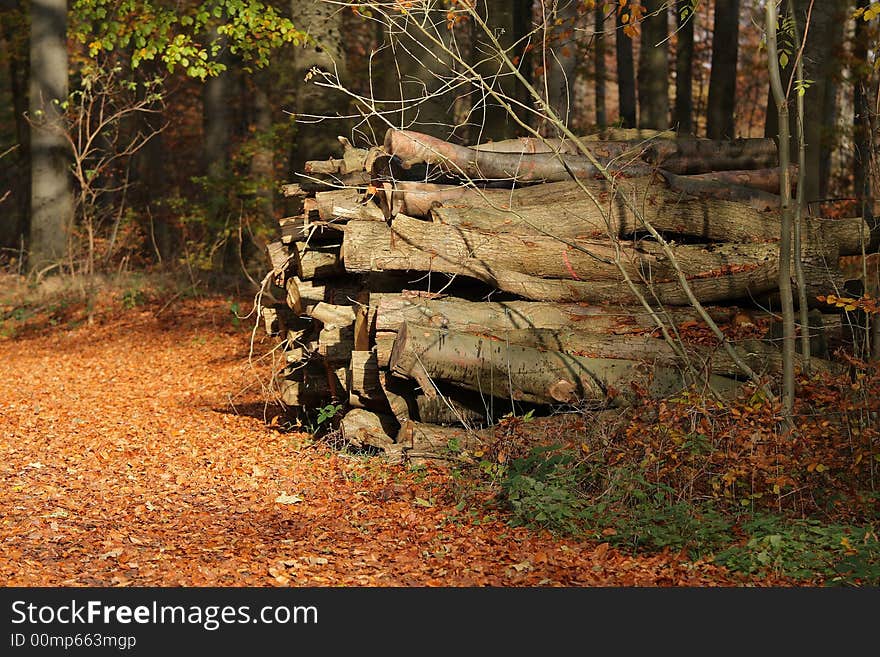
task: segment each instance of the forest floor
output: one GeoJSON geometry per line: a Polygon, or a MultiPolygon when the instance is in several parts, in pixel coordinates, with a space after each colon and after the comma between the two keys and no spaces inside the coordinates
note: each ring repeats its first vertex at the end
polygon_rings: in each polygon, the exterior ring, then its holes
{"type": "MultiPolygon", "coordinates": [[[[371,457],[346,454],[307,434],[283,431],[264,400],[260,382],[269,370],[266,362],[249,363],[252,321],[236,318],[251,306],[250,298],[213,297],[160,303],[131,299],[111,312],[92,314],[92,323],[58,314],[0,339],[0,503],[0,583],[7,586],[786,586],[798,583],[778,577],[747,577],[667,551],[634,555],[599,541],[579,541],[510,525],[502,511],[484,514],[459,510],[447,491],[449,476],[442,468],[412,469],[371,457]]],[[[262,330],[255,332],[255,354],[268,352],[273,345],[262,330]]]]}

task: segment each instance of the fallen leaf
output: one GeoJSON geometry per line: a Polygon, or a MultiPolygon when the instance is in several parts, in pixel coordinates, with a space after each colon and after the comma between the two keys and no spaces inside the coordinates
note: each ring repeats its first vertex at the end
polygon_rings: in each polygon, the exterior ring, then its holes
{"type": "Polygon", "coordinates": [[[289,495],[285,493],[287,492],[283,492],[274,499],[276,503],[288,505],[299,503],[303,501],[302,497],[298,495],[289,495]]]}

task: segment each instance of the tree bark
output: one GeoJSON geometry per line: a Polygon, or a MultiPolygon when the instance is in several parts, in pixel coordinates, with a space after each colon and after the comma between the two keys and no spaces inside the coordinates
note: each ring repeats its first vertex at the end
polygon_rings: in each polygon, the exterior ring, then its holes
{"type": "Polygon", "coordinates": [[[273,124],[272,105],[267,90],[270,86],[267,79],[270,72],[264,70],[257,74],[256,84],[251,84],[252,98],[254,148],[250,163],[250,170],[252,181],[256,186],[257,212],[268,225],[275,219],[275,206],[273,188],[275,173],[274,151],[269,140],[273,124]]]}
{"type": "MultiPolygon", "coordinates": [[[[231,84],[232,71],[229,68],[215,76],[208,77],[203,86],[203,122],[204,136],[202,157],[203,161],[203,169],[210,178],[223,179],[228,169],[229,151],[232,133],[232,121],[230,105],[232,95],[231,84]]],[[[224,56],[224,62],[228,66],[232,63],[228,56],[224,56]]],[[[224,51],[227,46],[223,43],[224,51]]]]}
{"type": "MultiPolygon", "coordinates": [[[[719,171],[701,174],[693,174],[687,177],[694,180],[704,180],[718,183],[744,186],[768,192],[777,195],[780,189],[781,172],[778,167],[764,169],[742,170],[719,171]]],[[[794,182],[797,178],[797,167],[793,164],[788,177],[794,182]]]]}
{"type": "MultiPolygon", "coordinates": [[[[570,180],[572,176],[579,178],[588,178],[601,176],[599,169],[586,157],[552,153],[525,154],[510,152],[493,152],[460,146],[419,133],[389,129],[385,138],[385,148],[405,171],[418,163],[432,165],[442,172],[467,180],[505,181],[526,183],[570,180]]],[[[630,176],[650,174],[651,168],[644,164],[607,163],[610,172],[630,176]]]]}
{"type": "Polygon", "coordinates": [[[366,446],[387,450],[395,443],[395,438],[400,428],[400,424],[393,416],[375,413],[362,409],[355,408],[347,412],[340,422],[340,431],[343,439],[352,445],[359,448],[366,446]]]}
{"type": "MultiPolygon", "coordinates": [[[[15,29],[26,26],[26,11],[21,2],[17,0],[7,9],[10,13],[2,23],[2,57],[7,63],[13,115],[11,119],[15,127],[15,140],[17,147],[15,152],[6,155],[15,160],[17,171],[27,171],[30,166],[30,127],[27,120],[29,99],[29,46],[30,34],[28,29],[15,29]]],[[[9,181],[12,199],[7,199],[7,203],[14,204],[15,220],[0,222],[0,245],[9,248],[19,249],[27,242],[30,231],[31,176],[27,175],[15,176],[15,181],[9,181]]],[[[9,206],[4,206],[5,211],[9,211],[9,206]]]]}
{"type": "Polygon", "coordinates": [[[670,189],[691,196],[691,197],[732,201],[745,205],[759,211],[778,210],[781,205],[779,193],[773,193],[725,181],[721,182],[695,176],[681,176],[663,171],[662,175],[670,189]]]}
{"type": "Polygon", "coordinates": [[[624,31],[625,26],[621,18],[621,12],[615,12],[616,16],[615,47],[616,51],[619,117],[619,121],[622,127],[632,128],[637,126],[636,109],[635,73],[633,59],[632,40],[624,31]]]}
{"type": "MultiPolygon", "coordinates": [[[[398,293],[371,294],[370,322],[378,346],[379,340],[393,340],[393,334],[406,322],[464,332],[500,332],[526,329],[551,330],[571,329],[618,335],[650,333],[658,328],[648,313],[640,306],[614,308],[573,303],[546,303],[525,301],[473,302],[457,299],[425,299],[398,293]]],[[[671,308],[658,310],[659,317],[676,326],[686,322],[701,322],[695,311],[687,308],[671,308]]],[[[727,307],[708,307],[709,315],[720,324],[730,323],[738,309],[727,307]]]]}
{"type": "Polygon", "coordinates": [[[33,0],[30,5],[31,19],[29,104],[31,160],[30,239],[30,268],[40,270],[63,259],[68,253],[68,242],[74,219],[74,200],[69,168],[71,154],[64,135],[65,125],[60,104],[68,99],[67,4],[64,0],[33,0]]]}
{"type": "MultiPolygon", "coordinates": [[[[778,239],[781,219],[778,211],[760,211],[739,202],[709,198],[691,198],[648,179],[623,180],[614,191],[603,181],[589,181],[584,184],[602,206],[598,208],[577,184],[560,182],[512,190],[464,190],[455,187],[418,189],[408,184],[400,193],[393,192],[397,209],[428,210],[435,221],[465,229],[496,231],[522,235],[551,235],[562,238],[626,237],[644,230],[643,218],[660,231],[708,241],[751,242],[778,239]],[[641,214],[641,218],[623,202],[623,194],[632,199],[641,214]]],[[[832,256],[861,253],[861,234],[866,230],[865,222],[859,217],[836,220],[804,217],[805,248],[807,252],[832,256]]]]}
{"type": "MultiPolygon", "coordinates": [[[[477,73],[510,104],[519,96],[516,79],[498,55],[488,36],[475,26],[471,53],[477,73]]],[[[478,100],[473,102],[471,120],[476,124],[470,132],[477,134],[479,140],[501,140],[514,136],[518,130],[518,125],[502,104],[494,98],[484,89],[476,88],[471,97],[478,100]]],[[[476,7],[486,24],[498,40],[505,51],[509,51],[516,41],[518,29],[515,3],[502,0],[480,0],[476,7]]]]}
{"type": "MultiPolygon", "coordinates": [[[[868,219],[873,217],[872,208],[873,204],[871,180],[871,160],[873,155],[872,140],[870,96],[869,92],[871,81],[871,69],[868,59],[868,53],[870,41],[869,31],[864,21],[856,19],[851,74],[853,85],[854,156],[853,163],[854,195],[858,199],[863,217],[868,219]]],[[[870,0],[858,0],[857,7],[864,10],[870,6],[870,0]]]]}
{"type": "MultiPolygon", "coordinates": [[[[501,270],[512,271],[540,278],[582,281],[620,281],[622,268],[633,278],[664,282],[673,280],[675,273],[658,246],[650,241],[613,243],[608,240],[591,240],[574,237],[563,243],[557,238],[544,235],[523,236],[500,231],[480,231],[427,222],[398,214],[390,228],[378,222],[356,222],[349,224],[344,244],[344,265],[348,272],[369,272],[376,266],[384,270],[438,271],[453,274],[489,273],[501,270]]],[[[742,244],[724,243],[710,247],[703,245],[679,245],[672,247],[687,278],[708,277],[733,269],[753,269],[773,258],[776,244],[742,244]]]]}
{"type": "Polygon", "coordinates": [[[641,42],[638,77],[639,117],[639,128],[665,129],[669,128],[669,100],[668,96],[669,74],[668,47],[668,17],[667,0],[644,0],[646,15],[642,22],[641,42]]]}
{"type": "Polygon", "coordinates": [[[673,125],[680,134],[694,134],[693,117],[693,63],[694,41],[694,24],[696,20],[696,13],[693,9],[692,0],[676,0],[676,15],[678,31],[678,39],[676,53],[676,92],[673,125]]]}
{"type": "Polygon", "coordinates": [[[707,136],[711,139],[733,139],[737,133],[734,118],[736,91],[739,27],[740,0],[717,0],[715,6],[711,70],[707,111],[707,136]]]}
{"type": "MultiPolygon", "coordinates": [[[[639,303],[638,298],[627,284],[619,280],[586,281],[573,279],[544,278],[512,269],[496,268],[482,260],[472,257],[461,259],[425,251],[408,244],[400,232],[408,233],[409,226],[400,225],[390,229],[377,222],[352,222],[346,232],[346,240],[343,245],[343,260],[347,271],[417,271],[461,275],[479,280],[497,289],[528,299],[542,301],[639,303]]],[[[735,300],[750,296],[773,292],[778,286],[778,267],[775,258],[757,264],[753,262],[746,267],[727,269],[692,278],[689,282],[697,299],[704,303],[735,300]]],[[[648,283],[635,282],[636,288],[649,297],[654,294],[660,302],[675,305],[686,305],[691,301],[675,280],[648,283]]],[[[809,263],[811,286],[829,285],[829,277],[820,257],[818,263],[809,263]]],[[[510,259],[507,255],[498,257],[506,263],[510,259]]],[[[527,265],[528,269],[535,270],[535,265],[527,265]]],[[[811,289],[811,295],[820,293],[811,289]]]]}
{"type": "MultiPolygon", "coordinates": [[[[577,64],[579,59],[576,24],[578,18],[577,3],[570,0],[563,0],[562,2],[544,3],[544,42],[542,46],[541,54],[546,86],[544,90],[546,102],[563,124],[567,126],[571,125],[575,107],[574,88],[577,64]]],[[[551,124],[545,127],[546,134],[554,134],[558,132],[557,128],[551,124]]]]}
{"type": "Polygon", "coordinates": [[[597,2],[594,12],[594,39],[593,43],[594,55],[595,116],[595,123],[599,129],[603,129],[608,125],[607,114],[607,105],[606,101],[607,89],[606,80],[607,76],[606,57],[606,49],[605,18],[604,7],[597,2]]]}
{"type": "MultiPolygon", "coordinates": [[[[424,2],[403,12],[391,8],[387,12],[385,31],[385,50],[380,82],[376,84],[385,91],[386,108],[396,110],[388,115],[388,120],[400,127],[407,126],[443,138],[448,138],[468,132],[465,126],[457,126],[450,120],[456,100],[456,92],[449,89],[449,81],[456,69],[451,56],[443,52],[443,48],[432,42],[425,32],[454,52],[458,47],[455,41],[458,33],[447,29],[446,12],[434,2],[424,2]]],[[[340,40],[339,45],[342,50],[345,44],[340,40]]]]}
{"type": "MultiPolygon", "coordinates": [[[[637,398],[635,388],[640,387],[650,396],[662,397],[682,390],[685,385],[677,369],[658,366],[646,369],[643,363],[631,360],[581,357],[561,352],[508,344],[478,336],[406,324],[400,328],[390,360],[391,369],[398,374],[411,377],[422,376],[452,383],[491,396],[542,404],[575,403],[581,400],[629,405],[637,398]]],[[[707,380],[716,390],[731,393],[736,387],[734,380],[711,375],[707,380]]]]}
{"type": "Polygon", "coordinates": [[[338,73],[341,80],[345,80],[347,48],[343,34],[343,13],[339,6],[319,0],[290,0],[291,19],[298,29],[305,31],[316,42],[295,50],[294,60],[294,78],[297,82],[294,110],[298,121],[298,129],[291,157],[291,169],[295,172],[302,172],[306,161],[325,158],[339,150],[338,135],[346,135],[348,131],[347,122],[338,118],[346,113],[347,98],[342,94],[304,80],[308,72],[314,67],[327,72],[338,73]],[[318,123],[314,123],[318,117],[328,117],[318,123]]]}
{"type": "MultiPolygon", "coordinates": [[[[807,35],[803,56],[805,78],[810,81],[805,91],[805,108],[804,127],[806,147],[806,166],[804,188],[804,198],[807,203],[813,203],[823,198],[824,181],[822,177],[823,152],[827,151],[831,146],[833,116],[829,116],[829,85],[833,85],[840,73],[841,61],[836,54],[841,46],[842,28],[846,15],[846,3],[842,0],[826,0],[814,3],[809,31],[805,30],[807,13],[811,0],[795,0],[799,35],[807,35]]],[[[768,97],[768,108],[765,135],[772,137],[779,134],[779,120],[775,102],[771,93],[768,97]]],[[[793,66],[789,65],[783,73],[782,80],[784,90],[788,89],[793,66]]],[[[790,134],[796,134],[797,129],[791,116],[790,134]]],[[[796,144],[791,149],[792,160],[797,158],[796,144]]],[[[793,88],[788,100],[792,101],[796,92],[793,88]]],[[[789,58],[794,61],[794,52],[789,58]]]]}

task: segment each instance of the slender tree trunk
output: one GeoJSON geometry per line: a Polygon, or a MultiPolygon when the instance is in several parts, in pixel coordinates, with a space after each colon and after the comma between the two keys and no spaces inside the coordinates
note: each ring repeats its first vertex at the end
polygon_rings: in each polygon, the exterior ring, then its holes
{"type": "Polygon", "coordinates": [[[250,170],[251,176],[256,186],[256,193],[258,204],[258,213],[264,218],[267,226],[271,225],[274,215],[273,181],[274,177],[274,152],[271,141],[272,117],[272,107],[267,90],[270,86],[269,71],[262,71],[256,78],[252,87],[252,123],[254,130],[253,137],[256,141],[250,163],[250,170]]]}
{"type": "Polygon", "coordinates": [[[63,134],[64,126],[61,109],[58,103],[65,101],[68,94],[68,59],[66,39],[67,23],[67,2],[63,0],[31,0],[29,114],[31,121],[31,218],[30,234],[31,267],[37,269],[61,260],[67,255],[68,240],[74,217],[74,200],[69,169],[70,153],[63,134]]]}
{"type": "Polygon", "coordinates": [[[639,128],[664,129],[669,128],[669,100],[668,22],[667,0],[646,0],[644,4],[647,14],[642,24],[641,42],[638,77],[639,94],[639,128]]]}
{"type": "MultiPolygon", "coordinates": [[[[27,30],[16,30],[13,21],[3,21],[4,31],[2,35],[3,50],[8,67],[17,150],[6,156],[16,161],[17,170],[24,171],[29,170],[30,154],[30,132],[26,117],[28,106],[29,34],[27,30]]],[[[15,221],[1,222],[0,233],[0,245],[18,249],[29,234],[30,185],[30,176],[17,176],[12,186],[12,200],[6,201],[15,205],[15,221]]],[[[18,21],[24,22],[24,10],[17,1],[14,9],[18,21]]]]}
{"type": "MultiPolygon", "coordinates": [[[[869,91],[870,77],[870,66],[868,62],[869,34],[866,24],[861,20],[856,20],[852,69],[854,117],[854,146],[855,150],[853,163],[854,189],[855,196],[861,203],[863,217],[867,220],[872,219],[871,167],[872,149],[871,112],[869,91]]],[[[870,4],[870,0],[858,0],[857,7],[865,10],[870,4]]]]}
{"type": "Polygon", "coordinates": [[[707,137],[714,139],[731,139],[735,137],[736,129],[734,115],[736,94],[740,0],[717,0],[715,8],[711,70],[707,112],[707,137]]]}
{"type": "MultiPolygon", "coordinates": [[[[575,28],[578,15],[576,3],[571,1],[551,2],[544,0],[545,40],[541,55],[543,59],[542,65],[546,76],[546,100],[555,113],[566,125],[570,125],[575,104],[573,96],[577,64],[579,59],[575,28]]],[[[551,133],[555,130],[550,126],[551,133]]]]}
{"type": "Polygon", "coordinates": [[[693,63],[694,41],[694,23],[697,16],[693,9],[692,0],[678,0],[676,5],[678,32],[678,41],[676,53],[676,85],[675,112],[673,123],[677,131],[682,134],[694,134],[693,115],[693,63]]]}
{"type": "Polygon", "coordinates": [[[780,193],[783,207],[779,248],[779,291],[781,299],[783,322],[783,383],[782,402],[784,415],[791,422],[795,393],[794,363],[796,354],[795,335],[795,321],[791,272],[792,249],[791,241],[792,223],[791,200],[791,187],[788,173],[790,140],[787,99],[781,77],[777,44],[777,24],[778,16],[775,2],[772,0],[766,4],[766,27],[771,91],[776,104],[779,121],[779,152],[782,180],[780,193]]]}
{"type": "Polygon", "coordinates": [[[225,172],[228,165],[231,130],[230,102],[232,94],[230,89],[231,73],[229,69],[216,76],[208,78],[203,87],[203,124],[204,130],[203,153],[203,170],[212,178],[221,177],[225,172]]]}
{"type": "Polygon", "coordinates": [[[840,142],[840,135],[838,98],[845,57],[843,39],[843,30],[847,17],[847,7],[845,2],[830,2],[837,5],[828,23],[829,56],[825,62],[824,87],[821,130],[822,145],[819,158],[819,198],[829,198],[829,185],[832,175],[832,153],[837,150],[840,142]]]}
{"type": "Polygon", "coordinates": [[[636,104],[635,75],[633,59],[632,43],[631,39],[624,31],[625,26],[621,19],[621,15],[617,13],[616,20],[615,44],[617,59],[617,73],[619,108],[619,121],[622,127],[636,127],[636,104]]]}
{"type": "Polygon", "coordinates": [[[594,10],[594,70],[596,127],[603,130],[607,125],[606,98],[607,89],[606,84],[606,39],[604,30],[605,16],[602,4],[598,4],[594,10]]]}
{"type": "MultiPolygon", "coordinates": [[[[517,86],[515,78],[510,74],[500,58],[491,56],[495,49],[487,35],[477,28],[471,53],[478,73],[503,97],[514,99],[517,95],[517,86]]],[[[479,99],[474,105],[474,114],[472,119],[478,126],[473,137],[474,141],[503,140],[515,135],[517,126],[513,118],[501,104],[487,93],[478,91],[479,99]]],[[[506,50],[514,45],[516,33],[516,4],[503,0],[483,0],[478,6],[483,18],[506,50]]]]}

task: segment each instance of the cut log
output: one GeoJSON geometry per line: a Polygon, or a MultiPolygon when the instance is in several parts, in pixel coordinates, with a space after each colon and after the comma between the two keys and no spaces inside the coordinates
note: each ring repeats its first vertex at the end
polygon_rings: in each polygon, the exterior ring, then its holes
{"type": "Polygon", "coordinates": [[[361,351],[354,350],[351,354],[347,385],[349,394],[357,399],[361,405],[383,401],[385,397],[381,384],[378,358],[375,350],[361,351]]]}
{"type": "MultiPolygon", "coordinates": [[[[781,180],[781,169],[777,167],[764,169],[716,171],[700,174],[694,174],[687,176],[688,179],[708,181],[723,184],[739,185],[762,190],[775,195],[779,195],[781,180]]],[[[796,183],[798,170],[797,165],[790,165],[789,172],[793,187],[796,183]]]]}
{"type": "Polygon", "coordinates": [[[490,419],[490,410],[493,405],[490,397],[482,398],[479,394],[446,385],[439,395],[431,397],[420,395],[415,397],[419,421],[439,425],[453,425],[471,428],[481,427],[487,425],[490,419]]]}
{"type": "MultiPolygon", "coordinates": [[[[390,128],[386,133],[384,145],[387,152],[397,158],[404,170],[421,163],[435,166],[442,172],[459,176],[467,180],[507,180],[521,182],[541,182],[600,177],[601,173],[587,156],[545,152],[502,152],[483,150],[456,145],[421,133],[390,128]]],[[[761,169],[779,166],[775,141],[771,139],[739,139],[730,141],[682,139],[678,140],[653,140],[642,143],[623,142],[622,150],[607,157],[601,156],[602,142],[590,142],[588,146],[610,173],[622,173],[629,176],[645,175],[651,171],[651,165],[679,174],[702,173],[722,170],[761,169]],[[634,162],[620,153],[634,149],[644,162],[634,162]]]]}
{"type": "MultiPolygon", "coordinates": [[[[648,335],[613,335],[594,333],[587,330],[567,328],[555,329],[528,328],[488,333],[482,330],[477,335],[506,343],[562,352],[582,356],[634,360],[670,367],[682,367],[684,363],[672,347],[662,339],[648,335]]],[[[715,374],[737,377],[744,374],[723,348],[689,344],[680,345],[695,369],[708,371],[715,374]]],[[[782,356],[778,348],[758,340],[742,340],[733,346],[739,357],[753,370],[760,373],[778,373],[782,371],[782,356]]],[[[817,371],[833,371],[834,365],[817,358],[812,364],[817,371]]]]}
{"type": "MultiPolygon", "coordinates": [[[[478,336],[404,324],[398,333],[390,361],[391,370],[403,376],[424,376],[458,385],[487,395],[542,404],[573,403],[583,401],[621,405],[632,403],[641,391],[653,397],[663,397],[681,391],[685,386],[678,369],[658,366],[652,367],[630,360],[581,357],[559,352],[508,344],[478,336]]],[[[731,394],[736,390],[736,384],[732,379],[711,375],[707,381],[718,393],[731,394]]]]}
{"type": "Polygon", "coordinates": [[[728,182],[719,182],[703,179],[696,176],[683,176],[661,171],[662,175],[670,189],[697,198],[709,198],[737,202],[760,212],[780,209],[782,204],[780,195],[749,187],[728,182]]]}
{"type": "Polygon", "coordinates": [[[401,423],[418,416],[418,413],[411,387],[410,382],[394,376],[388,372],[383,372],[380,377],[380,385],[394,417],[401,423]]]}
{"type": "Polygon", "coordinates": [[[396,338],[396,328],[395,331],[386,331],[376,332],[375,337],[375,347],[377,362],[379,367],[384,369],[388,368],[394,341],[396,338]]]}
{"type": "Polygon", "coordinates": [[[321,302],[314,306],[308,313],[310,317],[321,322],[325,328],[344,328],[353,326],[355,319],[355,312],[352,306],[333,304],[321,302]]]}
{"type": "Polygon", "coordinates": [[[315,194],[316,207],[319,218],[324,221],[346,221],[351,220],[384,221],[385,217],[381,210],[371,199],[367,198],[357,189],[344,189],[321,192],[315,194]]]}
{"type": "MultiPolygon", "coordinates": [[[[387,131],[384,144],[387,152],[393,155],[405,170],[417,165],[426,164],[435,166],[439,171],[468,180],[501,181],[528,183],[567,180],[573,178],[593,178],[602,174],[588,158],[582,156],[550,153],[518,153],[481,151],[443,141],[425,134],[391,128],[387,131]]],[[[630,164],[614,162],[604,163],[614,175],[643,176],[651,173],[652,167],[643,163],[630,164]]]]}
{"type": "Polygon", "coordinates": [[[449,427],[439,427],[435,425],[421,422],[407,421],[402,424],[397,436],[397,442],[403,449],[406,455],[411,458],[439,458],[453,460],[462,457],[462,452],[476,452],[485,446],[488,435],[481,432],[449,427]]]}
{"type": "Polygon", "coordinates": [[[536,153],[554,153],[577,154],[577,148],[570,139],[522,137],[491,142],[487,142],[471,146],[474,150],[487,152],[531,154],[536,153]]]}
{"type": "MultiPolygon", "coordinates": [[[[446,226],[398,215],[394,220],[390,229],[384,224],[372,222],[357,222],[347,227],[344,245],[344,268],[350,272],[409,270],[480,276],[499,271],[514,271],[534,277],[586,281],[616,281],[621,279],[621,267],[634,280],[670,281],[675,274],[659,245],[653,242],[619,242],[616,246],[607,240],[568,239],[565,244],[555,238],[539,235],[526,237],[499,232],[493,233],[446,226]]],[[[710,276],[717,272],[755,268],[773,259],[779,249],[773,244],[721,244],[716,246],[682,245],[672,247],[687,278],[710,276]]]]}
{"type": "Polygon", "coordinates": [[[273,270],[273,273],[276,279],[282,278],[292,263],[295,263],[295,256],[290,248],[280,241],[268,243],[266,248],[269,260],[273,270]]]}
{"type": "MultiPolygon", "coordinates": [[[[297,173],[298,181],[296,187],[303,192],[310,193],[355,187],[367,189],[371,182],[371,175],[365,171],[359,171],[354,173],[342,174],[297,173]]],[[[289,189],[292,185],[283,185],[282,193],[289,189]]]]}
{"type": "MultiPolygon", "coordinates": [[[[522,301],[492,302],[475,302],[445,299],[429,299],[403,294],[384,293],[371,295],[371,324],[375,332],[375,340],[380,359],[386,345],[391,343],[400,325],[406,322],[465,332],[484,330],[490,332],[532,328],[547,329],[579,328],[595,333],[623,334],[650,331],[657,328],[655,322],[642,307],[600,307],[581,304],[549,303],[522,301]]],[[[689,308],[670,308],[657,313],[666,322],[677,326],[684,322],[701,321],[695,311],[689,308]]],[[[728,307],[707,307],[707,312],[718,323],[727,323],[738,309],[728,307]]]]}
{"type": "Polygon", "coordinates": [[[584,141],[644,141],[654,139],[668,139],[673,140],[679,138],[676,132],[669,130],[662,130],[631,128],[607,128],[597,133],[583,137],[584,141]]]}
{"type": "Polygon", "coordinates": [[[347,397],[345,385],[346,368],[334,368],[321,361],[309,361],[308,363],[285,368],[277,381],[280,393],[280,399],[287,406],[310,408],[322,407],[332,402],[347,402],[347,397]]]}
{"type": "Polygon", "coordinates": [[[298,277],[302,280],[324,279],[338,275],[344,272],[339,256],[339,248],[334,246],[312,247],[300,247],[295,246],[291,248],[301,248],[299,256],[299,268],[298,277]]]}
{"type": "Polygon", "coordinates": [[[285,305],[280,304],[276,304],[271,306],[264,306],[260,308],[261,315],[264,323],[264,328],[268,336],[285,335],[288,330],[300,331],[305,327],[303,321],[285,305]]]}
{"type": "Polygon", "coordinates": [[[295,242],[299,242],[306,241],[308,234],[305,217],[301,216],[283,218],[279,222],[281,230],[281,242],[288,246],[295,242]]]}
{"type": "Polygon", "coordinates": [[[343,439],[352,445],[359,448],[368,446],[384,450],[395,444],[395,437],[399,431],[400,424],[393,416],[375,413],[362,409],[352,409],[346,413],[340,422],[339,428],[343,439]]]}
{"type": "Polygon", "coordinates": [[[354,345],[353,325],[338,327],[335,326],[322,328],[319,333],[317,344],[317,351],[324,359],[335,364],[341,363],[349,361],[354,345]]]}
{"type": "Polygon", "coordinates": [[[664,141],[653,141],[646,144],[644,159],[667,171],[678,174],[694,174],[726,170],[759,169],[779,167],[777,147],[775,140],[768,138],[745,138],[732,140],[685,139],[664,141]]]}
{"type": "Polygon", "coordinates": [[[285,280],[286,297],[287,305],[295,314],[300,315],[306,313],[308,308],[324,301],[326,293],[326,288],[322,285],[317,285],[312,282],[307,281],[303,281],[296,277],[290,277],[285,280]]]}
{"type": "MultiPolygon", "coordinates": [[[[649,179],[633,179],[620,182],[615,191],[603,181],[592,181],[585,185],[599,204],[594,203],[576,183],[562,182],[511,190],[480,190],[438,186],[431,188],[409,184],[393,192],[392,204],[400,210],[414,211],[413,216],[424,216],[427,211],[434,220],[451,226],[524,235],[551,235],[562,238],[625,237],[645,230],[643,219],[660,231],[708,241],[746,242],[778,240],[780,234],[781,214],[775,211],[761,212],[747,205],[729,200],[687,197],[649,179]],[[628,197],[642,218],[623,201],[628,197]]],[[[862,237],[869,232],[863,220],[859,217],[834,220],[807,217],[804,221],[804,247],[806,251],[831,257],[861,252],[862,237]]]]}

